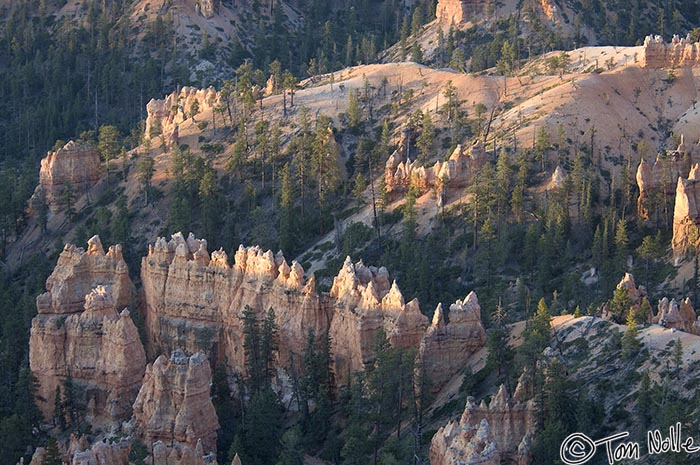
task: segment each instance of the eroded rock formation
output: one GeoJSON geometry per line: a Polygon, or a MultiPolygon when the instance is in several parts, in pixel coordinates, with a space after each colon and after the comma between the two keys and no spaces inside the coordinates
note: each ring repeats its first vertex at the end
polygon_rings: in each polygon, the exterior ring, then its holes
{"type": "Polygon", "coordinates": [[[169,242],[160,237],[142,260],[141,274],[144,290],[148,331],[153,347],[167,353],[180,347],[190,353],[201,351],[208,354],[215,360],[226,361],[234,371],[244,372],[243,333],[241,319],[245,307],[249,306],[257,312],[262,320],[269,308],[274,308],[279,329],[280,361],[288,363],[290,353],[300,355],[304,352],[308,331],[312,330],[318,335],[325,333],[329,326],[328,308],[317,295],[313,275],[306,279],[302,267],[296,262],[288,264],[282,255],[263,251],[257,247],[241,247],[236,251],[234,266],[229,266],[227,254],[222,250],[208,253],[205,240],[198,240],[191,235],[186,239],[178,232],[169,242]]]}
{"type": "MultiPolygon", "coordinates": [[[[147,366],[142,386],[132,407],[137,430],[148,443],[159,441],[188,447],[177,450],[180,454],[204,448],[207,452],[216,451],[216,431],[220,426],[210,397],[211,371],[207,357],[200,352],[188,357],[181,350],[175,350],[168,359],[163,355],[159,356],[154,363],[147,366]]],[[[195,460],[183,462],[180,458],[181,463],[195,463],[195,460]]],[[[177,449],[169,448],[168,455],[177,449]]],[[[158,456],[157,450],[153,455],[158,456]]],[[[204,454],[198,453],[199,458],[204,454]]]]}
{"type": "Polygon", "coordinates": [[[674,256],[678,259],[683,257],[690,248],[694,248],[700,246],[700,231],[698,228],[700,224],[700,212],[698,208],[700,197],[700,167],[697,163],[691,170],[687,180],[680,176],[677,181],[673,223],[673,232],[672,245],[674,256]]]}
{"type": "Polygon", "coordinates": [[[466,22],[471,19],[477,14],[484,10],[485,2],[482,0],[439,0],[436,11],[436,16],[440,23],[449,26],[451,23],[457,25],[466,22]]]}
{"type": "Polygon", "coordinates": [[[153,465],[217,465],[216,456],[213,452],[205,454],[201,440],[194,449],[187,445],[174,444],[171,448],[161,441],[156,441],[153,446],[153,452],[152,461],[153,465]]]}
{"type": "Polygon", "coordinates": [[[71,191],[73,197],[77,198],[84,194],[101,179],[101,164],[99,152],[93,145],[70,141],[56,151],[49,151],[46,157],[42,159],[39,176],[39,183],[30,201],[31,210],[36,210],[42,203],[46,205],[52,213],[57,213],[63,206],[63,199],[66,195],[67,190],[71,191]]]}
{"type": "Polygon", "coordinates": [[[146,360],[145,353],[136,328],[126,307],[130,300],[132,286],[119,246],[110,247],[109,252],[105,253],[97,235],[90,240],[87,252],[67,244],[59,258],[57,266],[46,282],[47,292],[37,297],[38,315],[33,319],[30,340],[30,367],[40,384],[38,394],[49,401],[38,403],[47,419],[52,417],[56,387],[62,385],[67,377],[71,377],[80,394],[79,401],[84,402],[89,416],[99,423],[100,419],[111,421],[127,419],[131,414],[131,405],[140,385],[146,360]]]}
{"type": "Polygon", "coordinates": [[[661,36],[646,36],[644,43],[644,54],[642,62],[642,66],[649,68],[665,68],[688,67],[695,67],[700,65],[700,43],[691,41],[689,36],[682,39],[675,35],[670,43],[665,43],[661,36]]]}
{"type": "Polygon", "coordinates": [[[521,377],[512,398],[503,384],[487,406],[483,400],[478,406],[472,397],[468,398],[464,412],[458,422],[451,422],[439,429],[431,441],[430,454],[430,465],[475,464],[500,464],[502,459],[508,463],[528,464],[532,462],[531,443],[534,433],[536,408],[533,399],[533,393],[526,372],[521,377]]]}
{"type": "Polygon", "coordinates": [[[420,166],[418,162],[408,159],[404,160],[403,152],[397,151],[392,154],[385,164],[385,185],[388,193],[407,190],[409,186],[413,184],[422,192],[426,192],[432,188],[440,189],[445,188],[462,188],[472,183],[475,175],[487,160],[483,144],[476,141],[468,152],[460,144],[456,147],[448,160],[443,162],[439,161],[429,168],[420,166]]]}
{"type": "Polygon", "coordinates": [[[446,323],[441,303],[436,308],[431,325],[423,336],[419,351],[424,378],[429,381],[429,388],[433,391],[440,388],[465,367],[469,357],[483,347],[486,341],[486,334],[481,322],[481,309],[476,294],[472,291],[463,301],[459,300],[450,306],[448,316],[450,322],[446,323]]]}
{"type": "MultiPolygon", "coordinates": [[[[391,281],[386,268],[368,267],[361,262],[355,263],[348,257],[336,278],[328,295],[317,295],[313,274],[305,279],[303,268],[296,262],[288,264],[281,253],[264,252],[258,247],[239,247],[232,267],[224,250],[207,253],[206,241],[177,233],[170,241],[159,238],[142,261],[142,279],[145,297],[148,333],[154,349],[169,352],[180,346],[189,353],[203,351],[219,362],[225,360],[230,371],[245,372],[245,359],[242,345],[243,331],[241,319],[246,306],[251,307],[262,320],[269,308],[274,309],[279,330],[280,366],[285,368],[291,358],[299,360],[304,353],[309,329],[319,336],[328,332],[331,339],[334,367],[338,381],[342,384],[352,372],[362,370],[374,357],[372,349],[375,337],[381,328],[394,347],[418,349],[428,326],[428,319],[421,313],[417,299],[406,302],[397,284],[391,281]]],[[[438,357],[432,352],[445,347],[455,359],[441,360],[442,367],[448,370],[435,385],[439,386],[453,375],[454,367],[472,349],[483,344],[483,333],[475,295],[463,302],[457,302],[447,333],[432,331],[426,351],[427,357],[438,357]]],[[[442,368],[438,367],[432,370],[436,375],[442,368]]]]}
{"type": "Polygon", "coordinates": [[[220,0],[195,0],[195,8],[198,14],[202,16],[207,19],[211,19],[218,13],[220,4],[220,0]]]}
{"type": "Polygon", "coordinates": [[[80,441],[76,441],[71,437],[71,446],[69,449],[70,465],[129,465],[129,456],[131,449],[131,441],[125,438],[117,441],[99,441],[88,447],[87,441],[82,437],[80,441]]]}
{"type": "Polygon", "coordinates": [[[642,158],[636,172],[636,179],[640,194],[638,198],[638,213],[642,219],[646,220],[650,219],[650,201],[654,192],[658,192],[662,195],[673,195],[677,184],[677,179],[686,175],[691,169],[691,162],[685,145],[683,136],[681,136],[681,141],[678,147],[675,151],[670,152],[669,156],[663,158],[658,155],[653,165],[642,158]]]}
{"type": "Polygon", "coordinates": [[[219,99],[219,95],[214,88],[202,89],[197,89],[189,87],[184,87],[178,92],[174,92],[162,99],[151,99],[146,106],[147,114],[145,133],[147,137],[154,138],[162,134],[166,141],[172,141],[173,135],[180,124],[190,119],[190,112],[193,103],[196,99],[199,108],[199,112],[212,111],[219,99]]]}
{"type": "Polygon", "coordinates": [[[362,370],[366,364],[374,359],[372,346],[379,329],[383,330],[394,347],[409,348],[417,348],[428,324],[428,319],[421,313],[417,299],[406,302],[395,281],[390,286],[389,273],[385,268],[366,267],[362,262],[353,264],[348,256],[338,275],[334,279],[330,294],[333,304],[330,332],[336,375],[342,379],[352,372],[362,370]]]}

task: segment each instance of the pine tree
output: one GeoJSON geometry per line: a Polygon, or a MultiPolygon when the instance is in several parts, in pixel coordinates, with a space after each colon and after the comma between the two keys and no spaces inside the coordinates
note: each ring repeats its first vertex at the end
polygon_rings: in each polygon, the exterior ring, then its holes
{"type": "Polygon", "coordinates": [[[358,100],[357,93],[354,89],[350,89],[348,95],[348,108],[347,112],[348,122],[348,127],[354,131],[358,131],[363,121],[362,112],[358,100]]]}
{"type": "Polygon", "coordinates": [[[40,465],[62,465],[63,462],[61,456],[56,440],[54,438],[50,438],[46,447],[45,451],[46,451],[43,459],[40,465]]]}
{"type": "Polygon", "coordinates": [[[637,323],[634,315],[631,311],[627,317],[626,326],[626,330],[622,338],[621,343],[622,347],[621,351],[621,355],[624,360],[628,360],[636,355],[639,351],[641,347],[641,343],[638,338],[637,323]]]}
{"type": "Polygon", "coordinates": [[[430,157],[434,143],[435,137],[435,129],[429,112],[427,110],[423,115],[421,123],[421,132],[417,139],[416,143],[420,154],[418,159],[421,164],[425,164],[430,157]]]}
{"type": "Polygon", "coordinates": [[[107,173],[110,171],[110,161],[117,158],[119,155],[121,147],[119,140],[121,136],[117,128],[111,125],[104,125],[99,128],[98,144],[98,148],[103,159],[105,161],[107,173]]]}
{"type": "Polygon", "coordinates": [[[280,249],[288,253],[296,250],[294,244],[294,223],[295,219],[294,210],[295,191],[290,168],[288,162],[281,168],[280,179],[280,230],[279,234],[280,242],[280,249]]]}

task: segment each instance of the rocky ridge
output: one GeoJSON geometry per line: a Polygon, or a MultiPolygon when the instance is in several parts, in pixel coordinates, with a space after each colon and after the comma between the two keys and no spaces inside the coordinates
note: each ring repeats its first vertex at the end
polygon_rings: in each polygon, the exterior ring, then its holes
{"type": "Polygon", "coordinates": [[[415,185],[422,194],[433,188],[441,192],[443,188],[462,188],[470,184],[479,170],[487,161],[485,150],[482,143],[476,141],[468,151],[461,145],[457,146],[446,162],[437,161],[432,167],[427,168],[419,164],[417,160],[411,161],[401,149],[394,152],[386,162],[384,175],[385,185],[388,193],[406,191],[410,185],[415,185]]]}
{"type": "Polygon", "coordinates": [[[185,87],[168,95],[163,99],[151,99],[146,106],[147,117],[145,131],[145,136],[152,139],[161,135],[168,146],[177,142],[179,125],[191,118],[195,121],[196,113],[193,118],[191,110],[195,101],[200,113],[207,111],[212,111],[219,101],[220,96],[214,88],[200,89],[189,87],[185,87]]]}

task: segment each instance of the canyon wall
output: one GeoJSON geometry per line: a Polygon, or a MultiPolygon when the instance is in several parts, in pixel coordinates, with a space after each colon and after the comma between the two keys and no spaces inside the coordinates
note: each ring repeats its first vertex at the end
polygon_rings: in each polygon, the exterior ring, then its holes
{"type": "Polygon", "coordinates": [[[688,67],[695,67],[700,65],[700,43],[696,42],[691,42],[689,36],[682,39],[675,35],[670,43],[666,43],[661,36],[648,36],[645,38],[643,56],[641,66],[648,68],[665,68],[688,67]]]}
{"type": "Polygon", "coordinates": [[[430,390],[434,392],[446,383],[465,366],[465,361],[473,354],[485,346],[486,340],[486,334],[481,322],[481,310],[476,294],[472,291],[463,301],[459,300],[449,307],[449,322],[446,323],[441,304],[436,308],[431,325],[422,338],[419,351],[423,376],[428,384],[430,390]]]}
{"type": "MultiPolygon", "coordinates": [[[[406,302],[397,284],[391,283],[388,271],[384,268],[369,267],[360,262],[354,263],[347,257],[327,296],[316,293],[314,276],[305,279],[303,268],[296,262],[288,264],[283,255],[264,252],[258,247],[240,247],[235,254],[233,266],[229,266],[227,254],[221,250],[208,254],[205,241],[191,235],[186,239],[178,232],[169,241],[159,238],[142,261],[142,278],[146,308],[146,321],[152,349],[167,353],[179,347],[190,353],[201,351],[209,355],[215,364],[225,363],[230,371],[243,373],[245,369],[242,317],[246,306],[251,307],[262,321],[269,308],[274,309],[279,330],[279,366],[286,367],[291,359],[301,360],[310,330],[318,336],[329,333],[336,375],[341,384],[353,372],[361,370],[374,358],[372,347],[376,335],[381,329],[395,347],[418,348],[428,326],[428,319],[422,314],[417,300],[406,302]]],[[[478,339],[472,344],[483,346],[483,339],[478,339]]]]}
{"type": "Polygon", "coordinates": [[[90,240],[87,251],[68,244],[59,258],[56,268],[47,280],[47,292],[37,297],[38,314],[32,321],[30,341],[30,369],[40,384],[37,394],[47,400],[38,404],[46,418],[52,418],[56,388],[62,385],[69,376],[78,390],[79,400],[86,407],[88,416],[96,423],[128,419],[131,414],[131,405],[140,385],[146,361],[145,353],[136,328],[126,307],[131,299],[132,285],[119,246],[112,247],[105,253],[97,235],[90,240]]]}

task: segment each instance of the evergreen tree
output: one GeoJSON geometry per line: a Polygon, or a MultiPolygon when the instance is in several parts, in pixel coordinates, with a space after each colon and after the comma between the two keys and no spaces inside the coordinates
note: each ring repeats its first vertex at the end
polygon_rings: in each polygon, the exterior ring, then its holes
{"type": "Polygon", "coordinates": [[[435,129],[429,112],[427,111],[423,113],[421,124],[421,132],[417,139],[416,143],[420,154],[418,159],[421,164],[425,164],[430,157],[434,143],[435,137],[435,129]]]}
{"type": "Polygon", "coordinates": [[[121,136],[117,128],[111,125],[104,125],[99,128],[98,147],[103,160],[105,161],[107,173],[109,173],[111,160],[115,159],[120,155],[121,147],[119,140],[121,136]]]}
{"type": "Polygon", "coordinates": [[[42,460],[41,465],[62,465],[63,463],[57,442],[54,438],[50,438],[46,447],[46,451],[43,459],[42,460]]]}
{"type": "Polygon", "coordinates": [[[626,330],[622,338],[622,348],[621,355],[624,360],[628,360],[636,355],[639,351],[641,347],[641,343],[638,338],[637,326],[637,322],[633,313],[631,312],[627,315],[626,330]]]}

